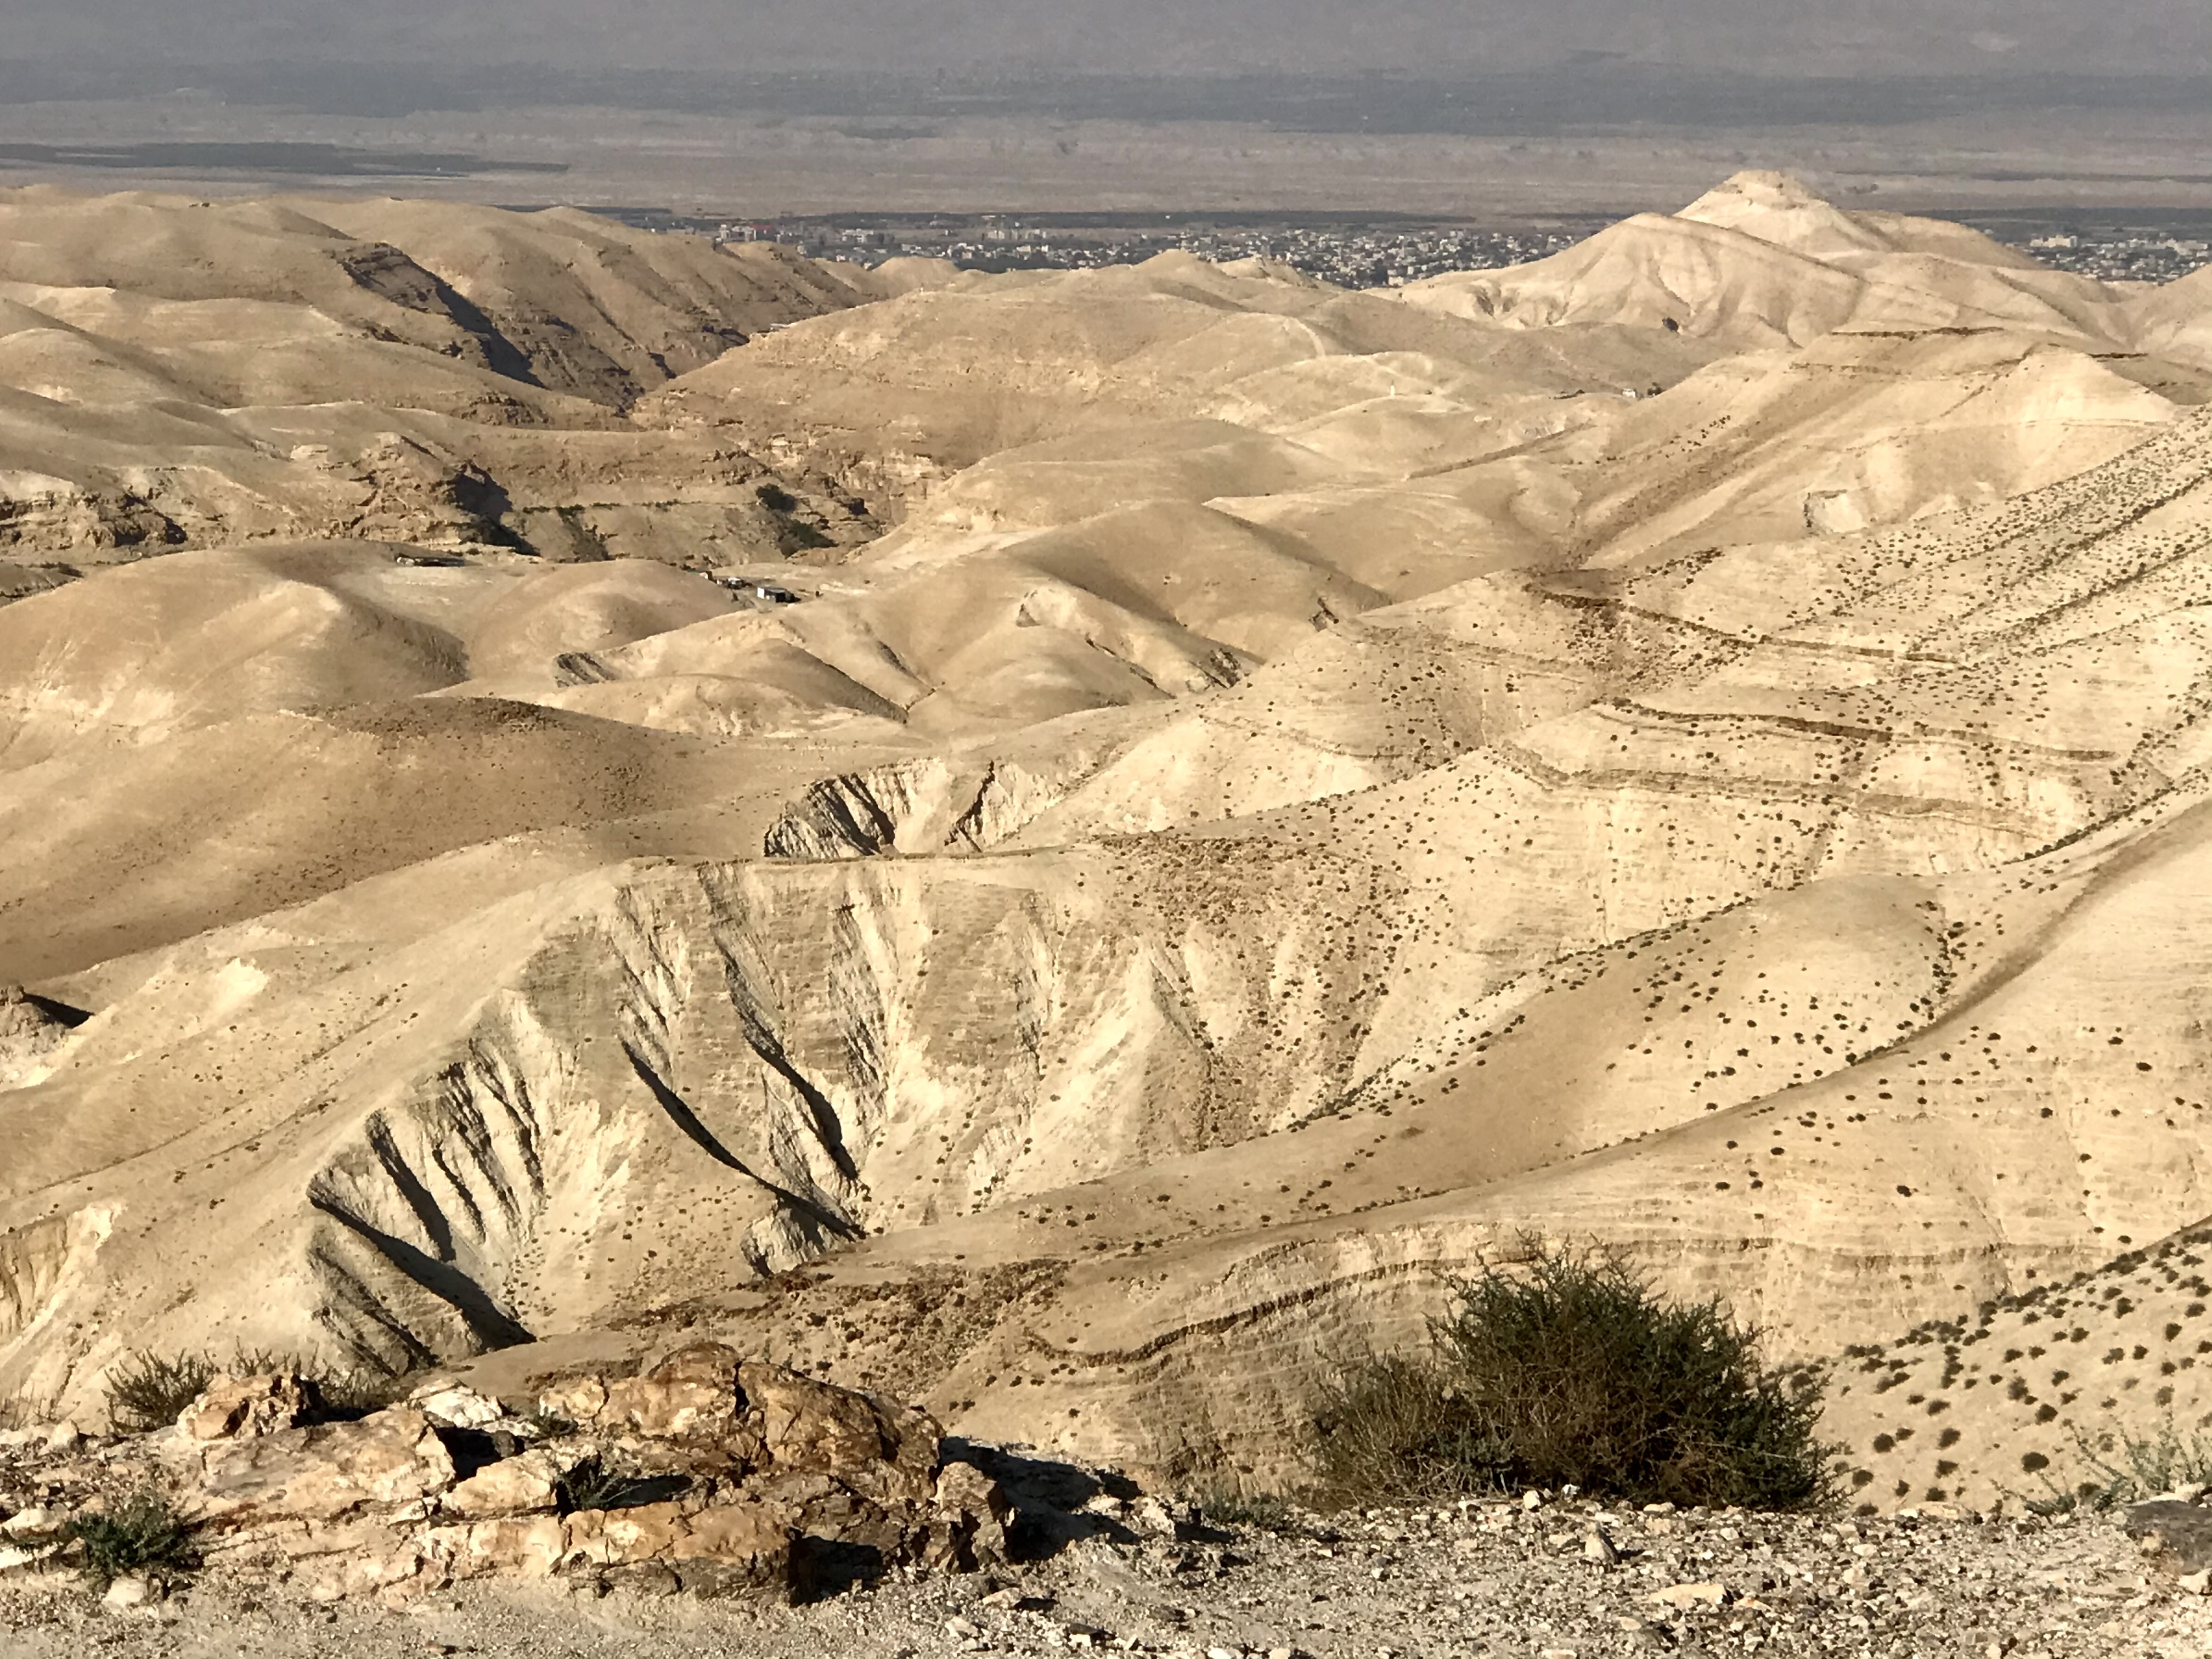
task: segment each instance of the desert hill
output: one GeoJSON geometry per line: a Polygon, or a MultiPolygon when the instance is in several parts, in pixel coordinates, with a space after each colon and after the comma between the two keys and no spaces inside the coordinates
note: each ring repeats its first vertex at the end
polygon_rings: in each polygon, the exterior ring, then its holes
{"type": "Polygon", "coordinates": [[[1674,216],[1637,215],[1563,253],[1502,273],[1449,273],[1407,288],[1408,302],[1449,314],[1494,318],[1522,326],[1633,323],[1741,348],[1802,343],[1838,329],[1924,332],[1936,329],[2008,327],[2061,338],[2132,343],[2127,295],[2094,280],[2050,270],[1966,228],[1898,216],[1849,214],[1818,199],[1786,174],[1741,173],[1674,216]]]}
{"type": "Polygon", "coordinates": [[[1534,265],[1360,295],[1255,263],[984,277],[922,264],[866,276],[549,216],[403,204],[14,199],[0,446],[15,566],[0,629],[0,982],[27,988],[0,1009],[0,1390],[86,1410],[128,1348],[245,1344],[394,1370],[471,1360],[487,1385],[698,1332],[930,1401],[954,1428],[1197,1478],[1294,1480],[1304,1401],[1334,1362],[1417,1334],[1453,1270],[1537,1233],[1631,1246],[1678,1291],[1723,1293],[1790,1356],[1839,1364],[1829,1421],[1867,1504],[1996,1500],[2094,1436],[2212,1413],[2191,1343],[2191,1242],[2211,1215],[2201,1048],[2212,600],[2212,427],[2188,283],[2136,295],[2059,275],[1953,226],[1840,211],[1780,176],[1753,174],[1534,265]],[[231,404],[212,376],[283,316],[347,400],[257,403],[231,404]],[[2028,1331],[2060,1314],[2097,1337],[2100,1385],[2053,1382],[2028,1331]],[[125,232],[179,251],[181,275],[134,264],[125,232]]]}
{"type": "Polygon", "coordinates": [[[509,375],[617,406],[758,336],[809,316],[884,296],[884,287],[860,270],[810,263],[770,243],[720,249],[697,236],[652,234],[569,209],[523,215],[442,203],[305,201],[300,210],[347,234],[406,251],[495,331],[518,360],[493,364],[509,375]]]}
{"type": "Polygon", "coordinates": [[[0,192],[0,555],[9,569],[105,564],[175,547],[331,536],[514,547],[556,559],[632,553],[697,567],[872,533],[855,487],[629,419],[623,410],[642,392],[788,321],[877,297],[866,273],[795,259],[775,249],[723,250],[697,237],[659,237],[565,210],[528,215],[427,204],[308,201],[219,204],[141,194],[91,199],[36,186],[0,192]]]}
{"type": "Polygon", "coordinates": [[[796,325],[748,352],[679,379],[649,401],[657,410],[740,423],[765,411],[780,423],[823,428],[868,451],[892,446],[921,462],[961,467],[1001,450],[1141,419],[1200,419],[1242,404],[1249,382],[1270,421],[1281,418],[1287,393],[1307,416],[1400,390],[1408,397],[1462,385],[1483,396],[1620,390],[1678,378],[1709,356],[1693,343],[1628,339],[1607,326],[1565,330],[1534,340],[1401,305],[1384,295],[1346,293],[1301,276],[1243,266],[1215,266],[1173,252],[1135,266],[1061,274],[1013,273],[922,284],[880,306],[796,325]],[[1293,389],[1301,379],[1316,382],[1302,398],[1293,389]]]}

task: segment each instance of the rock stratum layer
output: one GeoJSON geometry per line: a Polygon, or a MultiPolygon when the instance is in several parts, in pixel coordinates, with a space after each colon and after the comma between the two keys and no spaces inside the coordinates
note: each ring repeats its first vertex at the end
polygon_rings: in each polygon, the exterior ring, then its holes
{"type": "Polygon", "coordinates": [[[615,1363],[688,1331],[930,1407],[950,1428],[1181,1479],[1294,1480],[1312,1389],[1350,1353],[1415,1340],[1451,1273],[1544,1237],[1632,1249],[1670,1291],[1723,1295],[1786,1356],[1836,1364],[1829,1424],[1861,1504],[1984,1503],[2073,1477],[2084,1446],[2212,1412],[2204,967],[2212,951],[2212,343],[2191,282],[2142,292],[2052,272],[1954,226],[1837,210],[1779,175],[1744,174],[1678,216],[1633,219],[1540,264],[1355,294],[1256,263],[1006,276],[805,267],[555,216],[362,204],[7,198],[3,515],[21,575],[0,623],[0,979],[27,988],[0,1008],[0,1392],[83,1412],[126,1350],[235,1346],[395,1371],[462,1361],[495,1395],[551,1363],[615,1363]]]}

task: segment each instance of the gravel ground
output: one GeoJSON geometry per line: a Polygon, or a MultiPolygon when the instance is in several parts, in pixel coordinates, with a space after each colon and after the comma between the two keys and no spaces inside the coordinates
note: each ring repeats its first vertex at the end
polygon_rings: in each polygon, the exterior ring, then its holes
{"type": "Polygon", "coordinates": [[[0,1589],[0,1659],[57,1659],[82,1654],[218,1659],[306,1655],[350,1659],[463,1654],[503,1659],[806,1659],[847,1654],[928,1659],[968,1653],[1059,1655],[1086,1650],[1212,1659],[1291,1652],[1321,1659],[1559,1659],[1652,1653],[2038,1657],[2203,1655],[2212,1651],[2212,1602],[2151,1571],[2112,1523],[2090,1517],[2008,1522],[1911,1516],[1844,1522],[1729,1514],[1650,1514],[1555,1502],[1293,1518],[1285,1531],[1211,1524],[1181,1540],[1075,1542],[1050,1559],[993,1576],[887,1579],[872,1589],[791,1609],[538,1583],[441,1593],[404,1608],[308,1607],[276,1587],[204,1580],[145,1607],[116,1611],[67,1579],[17,1581],[0,1589]]]}

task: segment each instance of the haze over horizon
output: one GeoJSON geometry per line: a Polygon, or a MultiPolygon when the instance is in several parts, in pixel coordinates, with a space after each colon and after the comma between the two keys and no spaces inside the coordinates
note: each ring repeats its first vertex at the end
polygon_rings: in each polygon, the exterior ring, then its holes
{"type": "Polygon", "coordinates": [[[1788,19],[1754,0],[1683,0],[1661,15],[1615,0],[1386,0],[1361,9],[1357,29],[1345,28],[1343,9],[1313,0],[1220,0],[1194,7],[1151,0],[975,0],[951,7],[914,0],[756,0],[738,9],[704,0],[641,0],[616,10],[570,0],[489,0],[462,10],[428,0],[374,0],[343,6],[311,0],[272,8],[265,0],[18,0],[8,31],[10,58],[114,65],[154,62],[436,63],[448,69],[529,65],[768,73],[837,71],[1206,74],[1413,71],[1429,76],[1529,69],[1596,59],[1680,69],[1789,75],[2191,75],[2212,71],[2212,12],[2190,0],[2118,0],[2093,8],[2072,0],[1845,0],[1788,19]]]}

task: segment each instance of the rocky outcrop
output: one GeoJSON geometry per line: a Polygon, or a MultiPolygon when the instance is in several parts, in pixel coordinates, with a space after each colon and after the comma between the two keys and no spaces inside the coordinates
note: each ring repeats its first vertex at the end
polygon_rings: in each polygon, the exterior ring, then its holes
{"type": "Polygon", "coordinates": [[[315,1413],[322,1403],[319,1389],[313,1381],[281,1374],[242,1377],[225,1376],[214,1382],[179,1418],[177,1429],[188,1439],[199,1442],[251,1439],[299,1425],[315,1413]]]}
{"type": "Polygon", "coordinates": [[[20,985],[0,985],[0,1091],[33,1081],[43,1072],[43,1063],[66,1036],[71,1024],[53,1005],[27,994],[20,985]]]}
{"type": "MultiPolygon", "coordinates": [[[[537,1397],[500,1401],[461,1386],[432,1381],[400,1404],[353,1415],[324,1405],[312,1380],[279,1374],[221,1377],[167,1429],[108,1453],[108,1486],[133,1465],[168,1488],[209,1562],[287,1577],[317,1600],[374,1594],[400,1601],[465,1578],[568,1577],[719,1595],[748,1593],[794,1599],[905,1565],[956,1571],[1006,1560],[1012,1507],[996,1481],[973,1464],[946,1461],[941,1430],[923,1411],[744,1358],[720,1344],[691,1344],[628,1374],[583,1372],[548,1378],[537,1397]]],[[[40,1511],[16,1529],[46,1530],[41,1549],[63,1538],[60,1518],[40,1511]]]]}
{"type": "Polygon", "coordinates": [[[129,488],[88,489],[66,480],[36,474],[0,472],[0,548],[28,550],[37,553],[99,550],[125,556],[164,551],[187,540],[186,532],[164,514],[129,488]]]}

